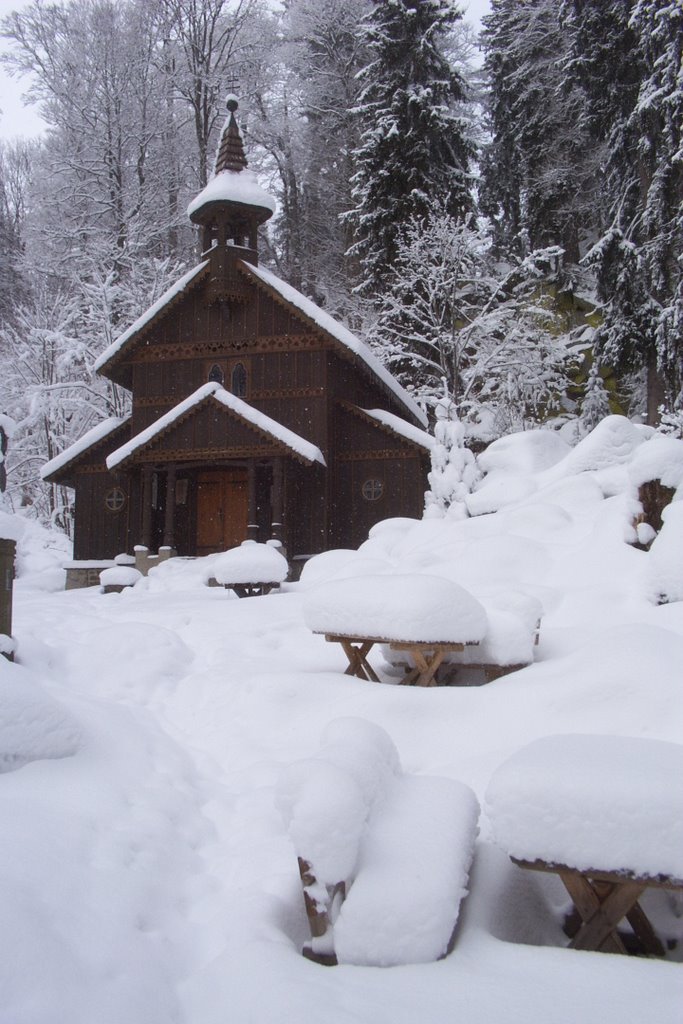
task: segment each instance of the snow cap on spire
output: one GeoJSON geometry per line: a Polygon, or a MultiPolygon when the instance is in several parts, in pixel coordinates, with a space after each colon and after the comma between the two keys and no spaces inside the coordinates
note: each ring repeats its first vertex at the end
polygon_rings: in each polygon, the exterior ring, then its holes
{"type": "MultiPolygon", "coordinates": [[[[258,224],[264,223],[276,210],[275,200],[259,186],[253,173],[248,170],[243,141],[235,116],[238,106],[237,96],[231,92],[226,96],[226,104],[229,114],[222,132],[212,177],[204,188],[188,205],[188,215],[194,223],[206,223],[214,220],[219,209],[225,210],[238,206],[251,208],[258,224]]],[[[243,220],[243,212],[239,215],[243,220]]]]}

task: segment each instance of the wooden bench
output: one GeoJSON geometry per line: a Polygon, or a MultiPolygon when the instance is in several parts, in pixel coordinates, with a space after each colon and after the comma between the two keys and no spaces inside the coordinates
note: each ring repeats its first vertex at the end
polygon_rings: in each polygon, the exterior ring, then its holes
{"type": "Polygon", "coordinates": [[[472,790],[453,779],[404,775],[394,746],[387,734],[377,726],[361,719],[343,719],[330,723],[323,735],[321,746],[312,759],[296,763],[284,771],[280,784],[278,801],[296,853],[310,935],[302,951],[305,957],[328,967],[340,963],[382,966],[433,961],[446,956],[453,946],[460,903],[466,892],[467,878],[473,852],[479,808],[472,790]]]}
{"type": "Polygon", "coordinates": [[[521,869],[558,875],[574,905],[563,925],[574,949],[664,956],[665,949],[640,901],[647,889],[683,890],[683,746],[653,739],[592,735],[557,736],[537,740],[508,759],[495,771],[486,793],[486,806],[495,839],[521,869]],[[631,931],[619,930],[625,920],[631,931]]]}

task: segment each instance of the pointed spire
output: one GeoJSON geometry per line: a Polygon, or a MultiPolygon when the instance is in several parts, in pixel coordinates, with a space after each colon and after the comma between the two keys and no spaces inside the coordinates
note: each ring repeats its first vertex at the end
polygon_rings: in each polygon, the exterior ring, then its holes
{"type": "Polygon", "coordinates": [[[238,98],[231,92],[226,98],[226,105],[230,116],[224,127],[215,162],[214,175],[224,171],[241,172],[247,165],[247,161],[245,156],[243,142],[235,117],[235,113],[238,108],[238,98]]]}

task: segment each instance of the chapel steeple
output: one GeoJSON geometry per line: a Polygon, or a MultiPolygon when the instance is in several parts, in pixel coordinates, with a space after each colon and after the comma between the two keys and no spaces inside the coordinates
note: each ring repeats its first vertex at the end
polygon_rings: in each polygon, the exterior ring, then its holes
{"type": "Polygon", "coordinates": [[[276,207],[274,199],[258,184],[254,175],[248,168],[243,142],[235,116],[238,106],[237,96],[230,94],[226,98],[228,115],[218,146],[213,175],[205,187],[188,206],[188,214],[192,222],[203,227],[202,244],[203,255],[212,260],[211,287],[214,299],[241,297],[233,262],[238,258],[258,266],[257,237],[258,227],[271,217],[276,207]]]}
{"type": "Polygon", "coordinates": [[[229,112],[229,117],[223,130],[215,161],[214,175],[225,171],[240,172],[246,168],[248,163],[244,151],[243,141],[234,115],[238,108],[238,101],[234,94],[229,94],[226,98],[226,106],[229,112]]]}

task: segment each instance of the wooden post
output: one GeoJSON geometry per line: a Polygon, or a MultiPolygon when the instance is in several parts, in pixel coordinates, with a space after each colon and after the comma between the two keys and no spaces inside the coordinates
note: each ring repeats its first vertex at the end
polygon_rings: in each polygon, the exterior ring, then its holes
{"type": "Polygon", "coordinates": [[[283,525],[283,463],[281,458],[277,458],[273,460],[273,479],[271,503],[271,539],[282,541],[283,525]]]}
{"type": "MultiPolygon", "coordinates": [[[[14,562],[16,546],[15,541],[11,539],[0,538],[0,633],[11,638],[12,620],[12,607],[14,568],[14,562]]],[[[12,661],[12,648],[0,648],[0,654],[4,654],[8,659],[12,661]]]]}
{"type": "Polygon", "coordinates": [[[151,545],[152,503],[152,469],[144,468],[142,475],[142,532],[141,545],[149,549],[151,545]]]}
{"type": "Polygon", "coordinates": [[[167,470],[165,514],[163,546],[174,549],[174,529],[176,469],[175,465],[168,465],[167,470]]]}
{"type": "Polygon", "coordinates": [[[258,540],[257,506],[256,491],[256,465],[254,459],[249,459],[248,464],[248,514],[247,537],[250,540],[258,540]]]}

